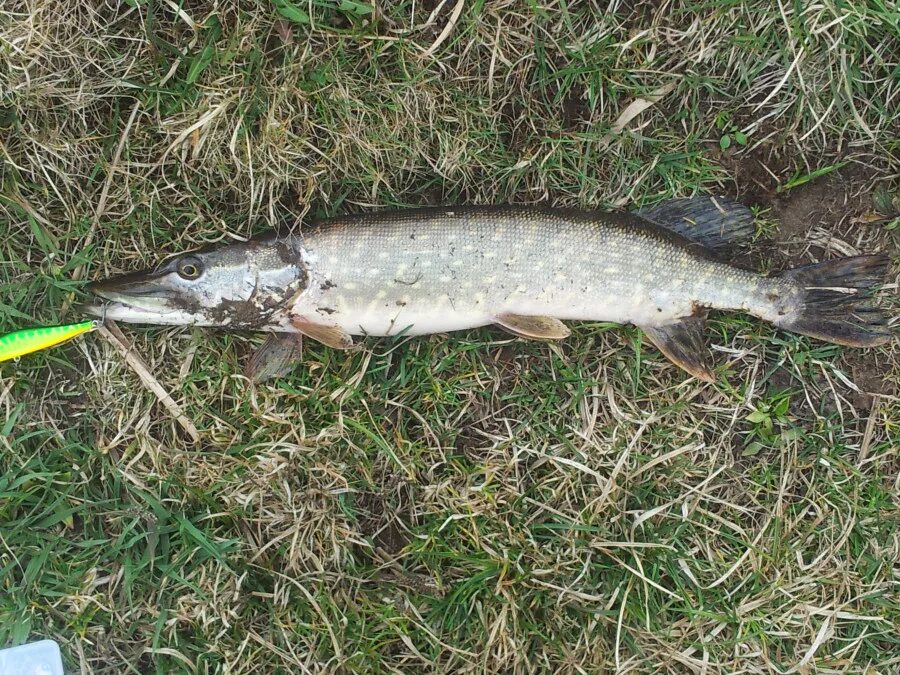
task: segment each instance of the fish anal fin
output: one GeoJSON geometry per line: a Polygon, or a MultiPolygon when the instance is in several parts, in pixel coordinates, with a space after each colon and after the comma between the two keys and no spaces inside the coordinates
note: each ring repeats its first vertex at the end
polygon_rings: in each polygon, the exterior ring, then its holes
{"type": "Polygon", "coordinates": [[[715,382],[715,376],[708,362],[708,353],[704,337],[705,315],[694,315],[663,326],[640,326],[652,343],[671,361],[695,377],[707,382],[715,382]]]}
{"type": "Polygon", "coordinates": [[[495,317],[494,321],[509,332],[521,337],[546,340],[559,340],[568,337],[571,333],[570,329],[558,319],[546,316],[531,316],[508,313],[504,313],[495,317]]]}
{"type": "Polygon", "coordinates": [[[260,383],[276,378],[285,376],[297,365],[302,355],[302,334],[288,333],[271,333],[262,344],[251,356],[244,369],[244,375],[253,382],[260,383]]]}
{"type": "Polygon", "coordinates": [[[298,332],[327,346],[337,349],[345,350],[353,348],[354,345],[352,337],[340,327],[334,325],[312,322],[300,316],[296,316],[291,319],[292,325],[298,332]]]}
{"type": "Polygon", "coordinates": [[[711,250],[717,251],[737,245],[750,239],[755,233],[754,217],[750,209],[743,205],[723,197],[698,196],[698,197],[667,200],[657,204],[635,210],[634,214],[661,227],[677,233],[711,250]]]}

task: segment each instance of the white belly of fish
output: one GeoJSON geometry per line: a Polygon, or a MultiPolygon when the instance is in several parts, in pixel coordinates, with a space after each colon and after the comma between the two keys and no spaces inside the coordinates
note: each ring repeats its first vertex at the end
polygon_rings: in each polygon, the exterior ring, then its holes
{"type": "Polygon", "coordinates": [[[336,315],[335,323],[351,335],[389,336],[394,335],[422,335],[468,329],[493,323],[493,318],[484,312],[472,311],[461,312],[451,311],[438,312],[423,308],[402,309],[394,311],[388,308],[376,308],[370,311],[336,315]]]}
{"type": "Polygon", "coordinates": [[[338,327],[351,335],[364,336],[422,335],[468,329],[494,323],[494,314],[485,303],[465,303],[453,299],[448,293],[436,294],[431,298],[415,297],[401,289],[391,292],[373,287],[369,295],[341,293],[339,289],[310,293],[299,299],[289,312],[306,320],[338,327]]]}
{"type": "Polygon", "coordinates": [[[425,296],[402,287],[371,285],[361,293],[341,292],[341,286],[318,288],[299,299],[290,312],[309,321],[337,326],[351,335],[364,336],[422,335],[469,329],[496,323],[499,315],[506,313],[530,316],[548,316],[564,320],[579,320],[662,325],[691,313],[690,303],[662,292],[666,297],[655,298],[644,294],[628,294],[590,289],[585,293],[575,293],[563,288],[554,288],[552,284],[545,289],[498,294],[485,287],[473,293],[459,293],[457,288],[440,288],[425,296]]]}

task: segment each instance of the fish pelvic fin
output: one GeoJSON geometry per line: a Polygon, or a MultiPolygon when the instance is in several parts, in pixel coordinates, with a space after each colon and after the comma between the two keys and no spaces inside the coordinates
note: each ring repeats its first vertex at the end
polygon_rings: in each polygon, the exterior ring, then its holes
{"type": "Polygon", "coordinates": [[[640,326],[650,341],[672,362],[698,379],[708,382],[715,382],[715,376],[708,360],[708,354],[704,334],[706,322],[705,311],[662,326],[640,326]]]}
{"type": "Polygon", "coordinates": [[[529,316],[510,313],[503,313],[494,318],[495,322],[508,331],[520,337],[544,340],[559,340],[568,337],[571,333],[570,329],[558,319],[546,316],[529,316]]]}
{"type": "Polygon", "coordinates": [[[663,228],[667,229],[695,242],[712,251],[716,252],[745,243],[753,237],[756,229],[753,215],[748,207],[723,197],[698,196],[691,198],[670,199],[654,205],[634,210],[635,214],[663,228]]]}
{"type": "Polygon", "coordinates": [[[347,350],[353,348],[354,344],[352,336],[341,328],[334,325],[312,322],[302,317],[296,316],[291,319],[292,326],[300,333],[310,338],[335,349],[347,350]]]}
{"type": "Polygon", "coordinates": [[[290,373],[300,360],[302,355],[302,334],[286,333],[271,333],[262,344],[251,356],[244,369],[244,375],[253,382],[258,383],[285,376],[290,373]]]}
{"type": "Polygon", "coordinates": [[[871,295],[884,280],[889,268],[889,257],[885,254],[878,254],[843,258],[795,268],[783,272],[778,276],[794,281],[802,295],[797,307],[773,322],[780,328],[844,346],[869,347],[887,343],[893,338],[886,313],[870,302],[871,295]]]}

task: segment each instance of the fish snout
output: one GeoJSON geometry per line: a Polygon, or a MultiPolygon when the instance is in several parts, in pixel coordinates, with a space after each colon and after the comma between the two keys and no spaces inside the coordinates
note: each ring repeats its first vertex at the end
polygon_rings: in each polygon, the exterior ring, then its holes
{"type": "Polygon", "coordinates": [[[198,316],[185,299],[180,302],[175,290],[169,287],[159,275],[145,272],[140,272],[88,283],[84,289],[99,300],[82,304],[77,309],[89,315],[106,319],[136,323],[159,324],[192,324],[201,323],[203,317],[198,316]]]}
{"type": "Polygon", "coordinates": [[[87,292],[105,299],[116,299],[120,296],[141,297],[148,297],[152,296],[161,297],[168,295],[168,291],[160,282],[158,276],[140,272],[138,272],[89,283],[85,288],[87,292]]]}

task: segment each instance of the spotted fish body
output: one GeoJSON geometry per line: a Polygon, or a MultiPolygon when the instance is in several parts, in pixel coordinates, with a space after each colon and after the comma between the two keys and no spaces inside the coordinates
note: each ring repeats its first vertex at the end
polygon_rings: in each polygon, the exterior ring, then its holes
{"type": "MultiPolygon", "coordinates": [[[[713,380],[702,333],[707,309],[740,310],[787,329],[840,344],[868,347],[891,339],[885,314],[867,303],[862,295],[885,277],[887,256],[857,256],[804,267],[767,277],[721,262],[713,251],[753,234],[753,218],[746,208],[731,202],[699,198],[668,202],[637,214],[526,207],[474,207],[419,209],[340,217],[301,228],[298,233],[281,238],[272,236],[178,256],[154,270],[94,284],[91,290],[108,302],[85,307],[89,313],[137,323],[190,324],[306,335],[335,348],[349,348],[357,336],[423,335],[497,324],[522,337],[560,340],[570,333],[562,320],[587,320],[637,324],[668,358],[699,378],[713,380]]],[[[296,344],[283,337],[263,347],[287,362],[296,357],[296,344]]],[[[274,371],[259,356],[252,365],[266,372],[274,371]]]]}
{"type": "Polygon", "coordinates": [[[491,324],[502,314],[551,316],[563,320],[589,320],[661,326],[693,314],[696,306],[744,310],[765,318],[776,316],[792,293],[783,279],[770,279],[718,262],[699,246],[630,214],[580,212],[530,208],[418,210],[371,216],[354,216],[327,222],[299,236],[298,244],[308,262],[310,289],[299,296],[289,312],[335,324],[352,335],[415,335],[458,330],[491,324]]]}

